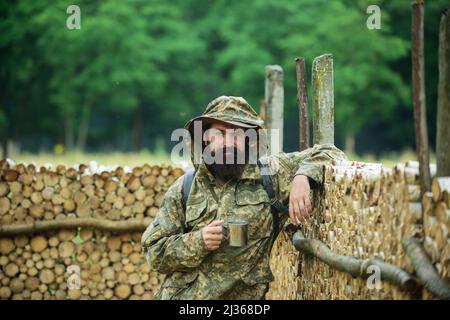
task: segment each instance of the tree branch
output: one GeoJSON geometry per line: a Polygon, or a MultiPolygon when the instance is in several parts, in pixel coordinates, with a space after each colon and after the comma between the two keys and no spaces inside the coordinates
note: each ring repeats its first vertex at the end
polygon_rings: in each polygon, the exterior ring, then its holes
{"type": "Polygon", "coordinates": [[[428,290],[437,297],[443,299],[450,299],[450,284],[441,278],[430,261],[419,240],[415,238],[408,238],[403,241],[403,246],[406,252],[407,256],[414,268],[416,272],[418,277],[426,289],[428,290]]]}
{"type": "Polygon", "coordinates": [[[37,221],[33,223],[26,224],[22,224],[0,225],[0,236],[11,236],[45,231],[63,229],[68,229],[80,227],[90,227],[102,230],[114,232],[124,232],[143,231],[148,226],[152,219],[146,218],[142,220],[132,219],[124,221],[113,221],[105,219],[87,218],[66,218],[66,219],[43,221],[37,221]]]}
{"type": "Polygon", "coordinates": [[[297,230],[293,237],[293,242],[296,249],[301,252],[314,256],[329,266],[340,271],[346,272],[350,274],[354,277],[368,278],[371,274],[367,272],[368,267],[374,265],[380,268],[381,275],[381,279],[386,281],[412,293],[418,293],[420,286],[411,275],[402,269],[396,266],[388,264],[378,259],[358,259],[351,257],[337,254],[333,252],[322,242],[316,239],[307,239],[301,231],[297,230]]]}

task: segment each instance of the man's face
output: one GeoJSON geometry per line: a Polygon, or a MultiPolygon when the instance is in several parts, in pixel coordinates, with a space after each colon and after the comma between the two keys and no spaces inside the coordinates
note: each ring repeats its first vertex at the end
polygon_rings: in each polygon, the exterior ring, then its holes
{"type": "MultiPolygon", "coordinates": [[[[224,157],[228,157],[232,156],[234,151],[241,153],[245,152],[245,133],[242,128],[225,123],[214,121],[206,131],[204,136],[205,144],[208,145],[213,155],[219,151],[219,150],[223,150],[224,157]]],[[[233,164],[228,161],[229,164],[233,164]]],[[[225,158],[222,160],[226,160],[225,158]]]]}
{"type": "Polygon", "coordinates": [[[225,123],[214,121],[210,125],[205,131],[204,138],[205,147],[214,159],[213,163],[205,161],[206,165],[213,175],[221,181],[224,182],[234,178],[238,178],[242,173],[247,162],[248,157],[246,154],[246,145],[245,132],[242,128],[225,123]]]}

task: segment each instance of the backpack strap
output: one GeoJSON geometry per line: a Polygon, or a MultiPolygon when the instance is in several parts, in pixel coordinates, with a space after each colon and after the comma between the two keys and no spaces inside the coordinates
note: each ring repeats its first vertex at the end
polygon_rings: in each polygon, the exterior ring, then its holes
{"type": "Polygon", "coordinates": [[[189,196],[190,190],[191,189],[195,174],[195,170],[193,169],[189,169],[189,170],[185,172],[183,179],[182,192],[183,193],[182,202],[183,209],[186,210],[187,201],[189,196]]]}
{"type": "MultiPolygon", "coordinates": [[[[182,204],[184,212],[186,212],[186,208],[189,195],[192,185],[195,175],[195,169],[191,169],[187,171],[186,171],[183,177],[182,194],[182,204]]],[[[184,226],[184,231],[186,234],[188,228],[186,224],[184,226]]]]}
{"type": "Polygon", "coordinates": [[[269,197],[271,207],[271,211],[273,220],[272,237],[272,246],[279,232],[279,226],[280,222],[279,213],[289,213],[288,208],[280,202],[275,193],[272,179],[270,174],[263,174],[264,170],[267,172],[269,170],[269,166],[267,162],[266,162],[264,158],[261,158],[257,160],[258,167],[260,168],[263,185],[266,192],[269,197]]]}

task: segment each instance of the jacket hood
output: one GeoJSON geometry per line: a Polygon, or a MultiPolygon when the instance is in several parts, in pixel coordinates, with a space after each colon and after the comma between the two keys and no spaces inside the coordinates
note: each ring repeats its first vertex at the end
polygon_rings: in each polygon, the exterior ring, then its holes
{"type": "Polygon", "coordinates": [[[261,118],[245,99],[241,97],[227,96],[220,96],[209,103],[206,108],[203,114],[190,120],[186,123],[185,128],[191,132],[194,121],[198,120],[204,123],[212,120],[216,120],[228,123],[245,128],[264,128],[264,122],[261,118]]]}
{"type": "Polygon", "coordinates": [[[203,130],[204,129],[204,125],[213,121],[219,121],[231,124],[245,129],[248,128],[255,128],[258,132],[258,136],[261,137],[264,130],[259,130],[265,128],[263,119],[258,114],[244,98],[231,96],[221,96],[209,102],[203,114],[188,121],[184,127],[189,133],[192,141],[191,148],[191,159],[195,167],[198,168],[194,161],[194,150],[193,146],[195,142],[193,133],[195,121],[201,121],[203,130]]]}

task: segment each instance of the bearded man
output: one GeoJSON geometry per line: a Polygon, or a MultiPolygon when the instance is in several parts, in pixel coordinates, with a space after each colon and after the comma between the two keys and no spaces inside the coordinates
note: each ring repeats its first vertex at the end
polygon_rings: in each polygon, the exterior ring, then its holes
{"type": "Polygon", "coordinates": [[[201,141],[200,153],[192,151],[195,173],[186,203],[183,197],[183,176],[176,180],[167,192],[155,219],[143,234],[141,243],[151,269],[167,275],[154,299],[263,299],[273,278],[269,263],[270,252],[278,231],[273,234],[273,230],[280,230],[289,217],[293,224],[300,224],[308,218],[312,210],[310,190],[321,186],[323,175],[323,166],[332,159],[346,159],[345,154],[333,145],[316,145],[301,152],[281,153],[267,156],[267,163],[276,163],[276,168],[271,174],[274,193],[281,203],[288,207],[289,215],[281,212],[275,221],[271,207],[271,201],[264,186],[261,169],[253,160],[262,156],[255,149],[255,139],[248,139],[247,131],[256,132],[256,144],[261,143],[265,123],[242,97],[222,96],[211,101],[202,115],[191,120],[185,126],[192,138],[192,150],[195,150],[195,141],[201,141]],[[248,223],[248,242],[240,247],[230,246],[224,236],[224,222],[237,220],[248,223]],[[196,123],[201,125],[202,130],[195,130],[196,123]],[[194,134],[201,135],[200,140],[194,134]]]}

